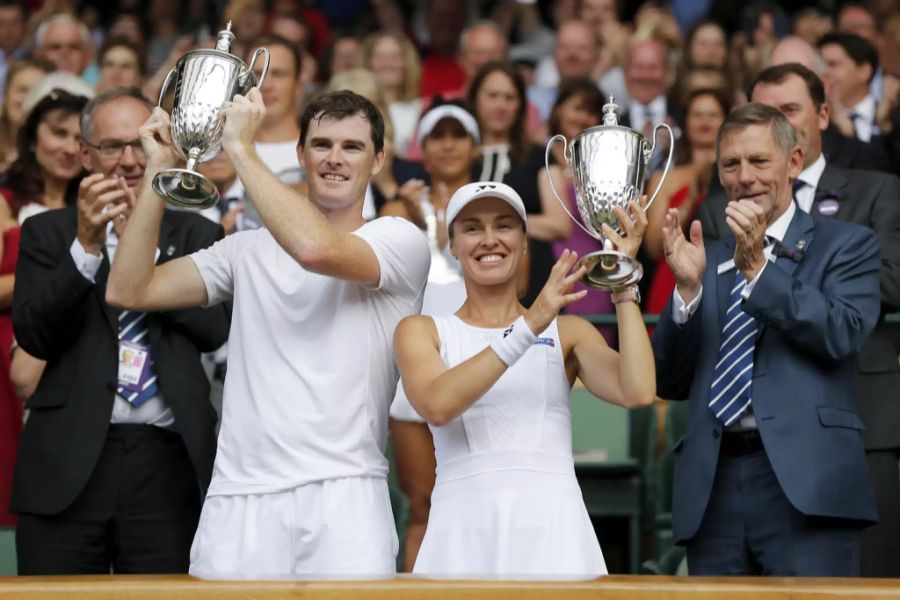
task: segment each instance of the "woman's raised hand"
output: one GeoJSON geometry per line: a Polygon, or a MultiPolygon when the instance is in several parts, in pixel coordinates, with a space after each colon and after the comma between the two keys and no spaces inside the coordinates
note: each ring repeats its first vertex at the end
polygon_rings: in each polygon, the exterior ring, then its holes
{"type": "Polygon", "coordinates": [[[586,269],[583,265],[572,271],[578,260],[578,254],[567,249],[562,254],[552,269],[545,285],[532,305],[524,315],[524,319],[533,333],[538,334],[547,328],[558,315],[562,308],[571,303],[582,298],[587,294],[587,289],[576,292],[571,291],[575,282],[585,274],[586,269]]]}

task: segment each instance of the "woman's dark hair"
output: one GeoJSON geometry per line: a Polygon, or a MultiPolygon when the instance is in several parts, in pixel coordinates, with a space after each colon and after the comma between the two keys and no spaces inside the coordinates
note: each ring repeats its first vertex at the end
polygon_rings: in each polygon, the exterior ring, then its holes
{"type": "Polygon", "coordinates": [[[606,102],[605,96],[596,83],[587,78],[573,78],[562,82],[559,87],[557,97],[551,110],[548,122],[548,131],[551,136],[562,133],[559,114],[559,110],[562,105],[573,97],[580,97],[585,102],[588,111],[598,116],[598,125],[603,113],[603,107],[606,102]]]}
{"type": "MultiPolygon", "coordinates": [[[[11,208],[15,217],[21,207],[32,202],[40,202],[44,187],[42,167],[37,161],[35,149],[38,127],[52,111],[60,110],[65,116],[72,115],[79,116],[89,99],[57,88],[52,90],[35,105],[26,118],[18,134],[17,143],[18,157],[10,166],[4,177],[4,185],[12,192],[13,198],[11,208]]],[[[76,196],[78,183],[82,177],[76,176],[69,184],[66,193],[66,203],[71,204],[76,196]]]]}
{"type": "Polygon", "coordinates": [[[483,136],[485,131],[484,125],[477,110],[477,97],[481,87],[488,76],[496,72],[505,74],[513,83],[519,98],[519,105],[509,133],[510,157],[515,164],[523,164],[527,159],[529,148],[528,139],[526,133],[526,122],[527,101],[525,83],[517,69],[510,63],[497,61],[493,61],[485,64],[477,71],[471,82],[467,96],[468,103],[472,108],[477,120],[483,136]]]}
{"type": "Polygon", "coordinates": [[[725,117],[730,113],[732,105],[730,96],[727,90],[716,88],[699,88],[688,93],[684,100],[683,107],[678,119],[682,132],[682,134],[676,143],[675,151],[676,153],[676,164],[681,165],[690,163],[693,159],[692,154],[691,142],[688,138],[687,120],[691,105],[698,98],[704,96],[710,96],[717,102],[723,112],[723,117],[725,117]]]}

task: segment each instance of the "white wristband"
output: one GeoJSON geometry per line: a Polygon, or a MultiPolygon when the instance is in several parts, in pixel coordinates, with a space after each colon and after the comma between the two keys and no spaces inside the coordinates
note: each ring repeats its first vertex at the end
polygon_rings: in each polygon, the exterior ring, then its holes
{"type": "Polygon", "coordinates": [[[490,347],[504,364],[510,367],[535,343],[537,337],[529,328],[523,316],[521,316],[504,331],[502,338],[494,340],[490,343],[490,347]]]}

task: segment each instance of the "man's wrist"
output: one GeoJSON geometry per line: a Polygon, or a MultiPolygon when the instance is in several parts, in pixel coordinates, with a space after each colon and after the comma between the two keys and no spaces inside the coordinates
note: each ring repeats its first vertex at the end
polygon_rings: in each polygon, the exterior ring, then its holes
{"type": "Polygon", "coordinates": [[[85,240],[82,236],[78,236],[78,241],[81,246],[86,253],[95,256],[102,256],[102,249],[104,242],[90,241],[85,240]]]}
{"type": "Polygon", "coordinates": [[[677,284],[676,290],[685,304],[689,304],[699,295],[701,287],[699,284],[695,285],[685,285],[677,284]]]}
{"type": "Polygon", "coordinates": [[[623,303],[633,302],[639,305],[641,301],[639,289],[636,284],[613,292],[612,291],[611,298],[612,302],[617,305],[623,303]]]}

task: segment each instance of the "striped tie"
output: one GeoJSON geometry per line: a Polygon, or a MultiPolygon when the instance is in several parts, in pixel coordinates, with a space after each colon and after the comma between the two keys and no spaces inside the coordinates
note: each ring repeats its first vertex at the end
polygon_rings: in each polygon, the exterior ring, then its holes
{"type": "MultiPolygon", "coordinates": [[[[146,339],[148,332],[146,324],[146,313],[129,311],[122,311],[119,317],[119,341],[127,341],[135,343],[141,343],[149,348],[149,344],[146,339]]],[[[120,385],[116,392],[136,408],[141,405],[159,393],[156,381],[156,376],[153,366],[152,353],[147,356],[149,363],[147,377],[142,390],[137,392],[126,389],[120,385]]]]}
{"type": "Polygon", "coordinates": [[[741,292],[746,286],[746,280],[741,272],[736,269],[732,287],[729,298],[729,304],[721,337],[722,341],[719,351],[719,359],[714,369],[709,407],[717,418],[726,426],[736,421],[750,406],[755,342],[758,326],[755,318],[741,310],[741,292]]]}

